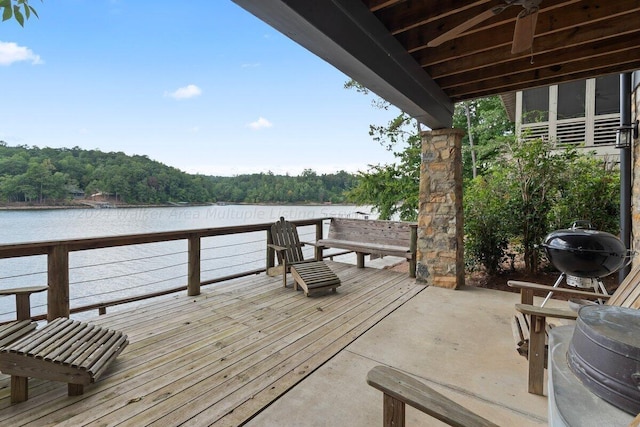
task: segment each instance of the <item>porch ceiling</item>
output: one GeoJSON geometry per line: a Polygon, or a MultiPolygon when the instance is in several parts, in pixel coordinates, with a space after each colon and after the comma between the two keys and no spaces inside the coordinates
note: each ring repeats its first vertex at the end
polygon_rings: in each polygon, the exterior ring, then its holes
{"type": "Polygon", "coordinates": [[[640,0],[542,0],[531,50],[517,54],[510,53],[516,18],[522,7],[514,5],[436,47],[427,47],[428,42],[486,11],[504,4],[503,0],[323,0],[232,0],[236,3],[336,67],[349,76],[433,129],[449,127],[455,102],[528,88],[640,69],[640,0]]]}

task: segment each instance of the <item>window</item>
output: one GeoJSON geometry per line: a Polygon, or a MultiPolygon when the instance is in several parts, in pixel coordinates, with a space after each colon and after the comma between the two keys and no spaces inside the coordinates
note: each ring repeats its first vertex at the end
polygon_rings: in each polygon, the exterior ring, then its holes
{"type": "Polygon", "coordinates": [[[548,121],[549,99],[549,91],[548,87],[543,87],[539,88],[529,89],[523,91],[522,102],[523,103],[522,110],[523,117],[522,118],[522,122],[526,124],[531,123],[544,122],[548,121]]]}
{"type": "Polygon", "coordinates": [[[585,117],[586,82],[583,80],[581,81],[571,82],[558,85],[558,111],[557,116],[558,120],[585,117]]]}
{"type": "Polygon", "coordinates": [[[619,89],[620,78],[618,74],[596,78],[595,111],[596,115],[614,114],[619,113],[620,103],[620,87],[619,89]]]}

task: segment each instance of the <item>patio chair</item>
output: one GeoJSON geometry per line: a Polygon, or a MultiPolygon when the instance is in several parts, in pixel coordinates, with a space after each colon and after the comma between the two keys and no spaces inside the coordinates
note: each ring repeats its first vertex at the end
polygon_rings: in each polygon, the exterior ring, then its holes
{"type": "Polygon", "coordinates": [[[421,381],[400,371],[387,366],[376,366],[368,372],[367,383],[373,387],[383,392],[383,427],[405,427],[405,405],[407,404],[451,426],[466,427],[498,427],[494,423],[476,414],[447,397],[437,392],[421,381]]]}
{"type": "Polygon", "coordinates": [[[294,291],[299,285],[304,291],[306,296],[319,291],[331,290],[335,292],[337,287],[341,285],[340,279],[322,260],[305,258],[301,247],[307,244],[315,246],[315,244],[300,241],[296,226],[281,217],[271,228],[272,243],[267,243],[268,247],[274,249],[277,255],[279,267],[268,272],[272,275],[282,273],[284,288],[287,284],[286,277],[287,273],[291,272],[294,282],[294,291]]]}
{"type": "Polygon", "coordinates": [[[121,332],[65,318],[58,318],[37,330],[37,323],[30,319],[30,294],[46,290],[47,286],[25,288],[1,290],[0,295],[16,294],[16,321],[0,327],[0,372],[11,376],[11,403],[19,403],[28,400],[28,378],[31,377],[68,383],[68,396],[83,395],[84,386],[96,381],[109,365],[128,344],[127,336],[121,332]]]}
{"type": "MultiPolygon", "coordinates": [[[[518,281],[509,281],[508,286],[521,289],[521,303],[516,305],[516,310],[523,315],[526,322],[521,327],[523,331],[523,342],[528,335],[528,342],[520,343],[519,347],[524,347],[526,351],[520,350],[519,352],[527,357],[529,366],[528,391],[535,394],[543,395],[545,360],[547,356],[547,349],[546,342],[548,325],[547,318],[577,320],[577,312],[568,308],[566,309],[540,307],[533,305],[533,297],[536,292],[549,292],[550,286],[518,281]]],[[[608,305],[632,308],[640,308],[640,266],[636,266],[627,276],[612,295],[606,295],[598,293],[581,291],[563,288],[554,288],[552,292],[582,299],[603,300],[608,305]]]]}

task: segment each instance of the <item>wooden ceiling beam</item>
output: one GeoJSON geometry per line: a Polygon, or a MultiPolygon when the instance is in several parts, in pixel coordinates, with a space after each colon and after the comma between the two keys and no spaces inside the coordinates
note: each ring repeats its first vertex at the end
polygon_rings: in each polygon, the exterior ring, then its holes
{"type": "MultiPolygon", "coordinates": [[[[636,0],[626,0],[610,1],[604,6],[599,2],[603,0],[590,0],[578,8],[572,4],[565,8],[555,9],[555,12],[540,13],[536,30],[536,36],[534,40],[534,53],[539,50],[540,40],[553,34],[564,33],[563,41],[566,48],[570,47],[572,42],[579,44],[584,42],[586,37],[598,37],[598,35],[590,33],[584,29],[593,26],[600,28],[603,21],[611,29],[616,27],[618,20],[631,21],[637,25],[637,17],[640,10],[640,3],[636,0]],[[563,26],[558,23],[561,17],[563,26]]],[[[509,51],[500,50],[500,55],[507,60],[514,56],[510,52],[510,45],[513,35],[513,28],[511,24],[494,28],[492,32],[462,36],[442,46],[441,49],[425,48],[419,51],[408,48],[416,60],[424,67],[483,52],[503,46],[509,45],[509,51]]],[[[493,55],[491,62],[499,60],[498,55],[493,55]]]]}
{"type": "Polygon", "coordinates": [[[640,69],[640,47],[598,57],[568,63],[558,67],[549,67],[531,70],[526,72],[507,76],[500,76],[493,79],[466,85],[458,86],[445,91],[453,99],[471,99],[482,93],[494,93],[498,90],[505,92],[525,88],[549,85],[556,81],[564,81],[579,80],[587,77],[583,76],[606,73],[614,73],[621,69],[629,71],[640,69]]]}
{"type": "Polygon", "coordinates": [[[535,87],[543,87],[572,81],[583,80],[600,76],[630,72],[638,70],[638,61],[626,63],[623,68],[617,67],[616,68],[608,67],[597,69],[591,69],[575,73],[572,75],[564,75],[552,78],[538,80],[535,85],[530,83],[517,83],[512,85],[501,87],[497,90],[494,88],[480,90],[462,95],[452,95],[451,100],[455,103],[480,98],[514,92],[516,91],[529,89],[535,87]]]}
{"type": "Polygon", "coordinates": [[[373,12],[386,8],[392,7],[399,3],[406,1],[404,0],[363,0],[366,6],[373,12]]]}
{"type": "MultiPolygon", "coordinates": [[[[633,37],[639,30],[636,20],[621,19],[617,17],[610,20],[599,21],[590,25],[566,29],[562,31],[534,39],[533,49],[533,60],[535,65],[536,57],[561,49],[571,52],[571,49],[581,49],[583,45],[601,40],[613,40],[618,37],[623,36],[633,37]]],[[[503,46],[490,51],[466,57],[460,62],[451,60],[430,66],[421,63],[430,76],[436,80],[447,76],[494,66],[499,63],[507,63],[524,59],[530,59],[532,55],[525,53],[518,55],[510,55],[510,46],[503,46]]],[[[615,45],[610,47],[615,50],[615,45]]],[[[572,52],[574,57],[576,52],[572,52]]]]}
{"type": "MultiPolygon", "coordinates": [[[[462,72],[437,79],[438,85],[446,91],[452,87],[479,82],[492,79],[498,76],[507,76],[529,71],[532,69],[555,68],[575,60],[571,51],[566,49],[558,49],[541,55],[535,55],[533,65],[529,57],[522,57],[515,61],[499,63],[492,66],[466,72],[462,72]]],[[[577,47],[585,52],[583,59],[595,58],[614,53],[623,53],[638,46],[637,40],[640,39],[640,33],[633,35],[625,35],[590,43],[577,47]]]]}
{"type": "MultiPolygon", "coordinates": [[[[377,13],[378,18],[385,22],[387,27],[393,36],[416,28],[421,28],[436,22],[447,21],[447,25],[451,25],[456,26],[466,21],[464,15],[468,16],[478,14],[486,10],[499,5],[503,1],[493,0],[479,0],[461,3],[459,0],[426,1],[422,0],[409,0],[404,3],[377,13]]],[[[448,31],[451,28],[442,29],[441,27],[440,32],[448,31]]]]}
{"type": "MultiPolygon", "coordinates": [[[[514,6],[471,29],[457,38],[466,37],[472,39],[482,36],[482,33],[489,31],[491,36],[495,35],[501,32],[508,33],[512,39],[515,25],[516,17],[523,9],[518,6],[514,6]]],[[[401,43],[405,46],[410,53],[423,49],[434,49],[427,47],[427,43],[443,33],[434,24],[417,27],[396,36],[401,43]]],[[[541,5],[540,12],[538,16],[538,26],[542,20],[544,16],[552,13],[562,6],[578,2],[579,0],[545,0],[541,5]]],[[[540,32],[540,28],[537,26],[536,32],[540,32]]]]}

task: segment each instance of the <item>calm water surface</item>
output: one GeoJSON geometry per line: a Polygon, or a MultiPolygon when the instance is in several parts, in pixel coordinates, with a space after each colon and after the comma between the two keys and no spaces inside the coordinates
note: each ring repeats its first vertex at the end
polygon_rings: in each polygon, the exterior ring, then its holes
{"type": "MultiPolygon", "coordinates": [[[[370,207],[324,205],[320,206],[294,206],[217,205],[213,206],[145,208],[25,210],[0,210],[0,244],[158,232],[273,222],[283,216],[289,220],[296,220],[335,216],[363,217],[356,212],[370,212],[370,207]]],[[[72,307],[185,285],[187,272],[187,241],[177,241],[145,245],[136,245],[70,253],[70,290],[72,307]]],[[[202,240],[202,281],[213,278],[264,267],[265,232],[207,238],[202,240]]],[[[0,288],[7,288],[46,284],[46,256],[0,260],[0,288]]],[[[14,315],[14,297],[0,297],[0,320],[10,320],[14,315]]],[[[46,295],[32,295],[33,312],[38,314],[46,311],[46,295]]],[[[301,240],[313,240],[315,233],[313,226],[299,229],[301,240]]]]}

